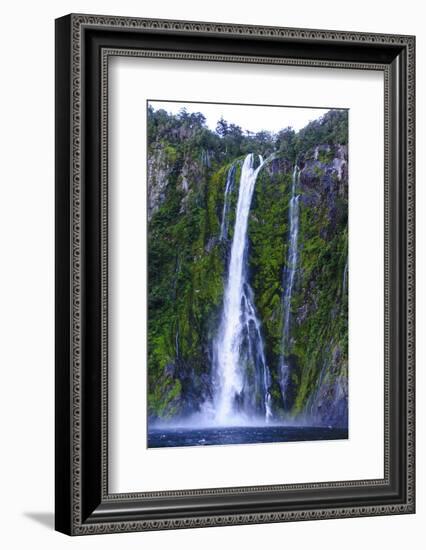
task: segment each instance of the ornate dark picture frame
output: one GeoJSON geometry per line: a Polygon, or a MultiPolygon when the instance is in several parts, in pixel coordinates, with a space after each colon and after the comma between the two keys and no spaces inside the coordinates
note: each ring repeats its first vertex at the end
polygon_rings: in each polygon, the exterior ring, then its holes
{"type": "Polygon", "coordinates": [[[72,14],[56,20],[56,530],[74,535],[319,519],[414,513],[414,231],[415,37],[407,36],[143,19],[72,14]],[[257,63],[377,70],[384,73],[385,159],[384,203],[385,207],[385,391],[384,479],[357,481],[122,494],[108,493],[107,443],[108,419],[107,290],[107,195],[108,191],[107,150],[108,99],[107,94],[108,58],[115,55],[160,58],[257,63]]]}

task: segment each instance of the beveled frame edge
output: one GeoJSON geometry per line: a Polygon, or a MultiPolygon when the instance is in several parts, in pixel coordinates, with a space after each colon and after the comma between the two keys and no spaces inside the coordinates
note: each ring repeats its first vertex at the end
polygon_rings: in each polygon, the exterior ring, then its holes
{"type": "MultiPolygon", "coordinates": [[[[69,88],[61,93],[57,91],[57,153],[56,188],[57,213],[56,222],[57,236],[69,234],[69,247],[63,247],[63,240],[57,238],[57,317],[65,317],[64,300],[69,289],[69,336],[64,335],[61,323],[56,324],[57,336],[56,377],[57,429],[66,429],[69,421],[69,445],[57,450],[57,485],[67,479],[70,485],[59,489],[59,518],[56,525],[58,530],[72,534],[84,534],[255,523],[377,515],[414,512],[414,130],[414,55],[415,39],[411,36],[382,35],[363,33],[250,26],[242,25],[82,15],[72,15],[57,21],[71,41],[68,45],[57,31],[57,48],[63,53],[57,57],[57,86],[68,79],[69,88]],[[406,326],[407,348],[407,498],[404,504],[386,506],[345,507],[264,513],[230,514],[173,519],[138,521],[95,521],[88,524],[82,519],[81,502],[81,354],[82,336],[81,331],[82,305],[82,239],[81,160],[84,153],[81,146],[81,124],[83,107],[81,103],[81,33],[85,26],[119,28],[125,30],[148,29],[235,36],[290,38],[296,41],[305,39],[335,43],[396,44],[407,51],[407,190],[406,225],[403,229],[406,236],[407,320],[406,326]],[[62,164],[68,164],[63,154],[68,143],[71,153],[65,185],[62,164]],[[63,119],[68,97],[70,110],[70,120],[63,119]],[[68,386],[69,402],[58,404],[68,386]],[[64,471],[64,460],[68,450],[69,468],[69,472],[64,471]],[[64,196],[64,187],[69,191],[68,201],[64,196]],[[67,269],[72,278],[63,277],[67,269]],[[65,124],[60,132],[58,124],[65,124]],[[64,508],[63,503],[68,499],[69,503],[64,508]],[[68,413],[64,415],[64,409],[68,407],[68,413]],[[66,368],[66,376],[61,372],[66,368]]],[[[118,499],[131,499],[133,495],[118,495],[118,499]]],[[[105,287],[102,282],[102,294],[106,303],[105,287]]],[[[103,489],[105,499],[106,478],[104,474],[103,489]]],[[[105,396],[107,390],[106,380],[103,380],[105,396]]],[[[107,275],[103,267],[103,278],[107,275]]],[[[104,236],[106,227],[102,228],[104,236]]],[[[302,490],[306,485],[300,484],[302,490]]]]}

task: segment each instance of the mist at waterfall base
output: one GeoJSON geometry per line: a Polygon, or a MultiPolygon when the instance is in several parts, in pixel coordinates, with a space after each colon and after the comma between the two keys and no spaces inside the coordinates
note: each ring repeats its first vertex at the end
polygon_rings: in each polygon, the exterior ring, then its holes
{"type": "MultiPolygon", "coordinates": [[[[212,345],[212,377],[213,397],[202,405],[201,410],[188,416],[167,421],[150,422],[148,429],[148,448],[220,445],[347,439],[348,435],[347,427],[315,425],[315,419],[309,414],[296,418],[275,418],[271,406],[271,375],[265,357],[261,326],[255,307],[253,291],[250,285],[248,262],[248,223],[253,194],[259,172],[274,156],[264,160],[262,156],[249,153],[242,162],[235,216],[234,228],[227,269],[220,323],[212,345]]],[[[280,377],[279,384],[284,404],[289,380],[289,369],[285,359],[290,340],[291,312],[291,301],[298,259],[299,197],[297,193],[299,170],[295,163],[292,178],[291,196],[288,210],[289,237],[286,264],[283,274],[283,318],[282,349],[279,369],[280,377]]],[[[228,237],[230,198],[235,186],[236,163],[232,165],[227,174],[219,241],[226,241],[228,237]]]]}

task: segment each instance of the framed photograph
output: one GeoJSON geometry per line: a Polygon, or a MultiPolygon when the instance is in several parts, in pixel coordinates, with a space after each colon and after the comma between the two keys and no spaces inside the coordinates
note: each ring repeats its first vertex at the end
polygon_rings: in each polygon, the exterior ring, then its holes
{"type": "Polygon", "coordinates": [[[73,535],[414,513],[414,141],[415,137],[414,36],[404,36],[71,14],[56,21],[56,530],[73,535]]]}

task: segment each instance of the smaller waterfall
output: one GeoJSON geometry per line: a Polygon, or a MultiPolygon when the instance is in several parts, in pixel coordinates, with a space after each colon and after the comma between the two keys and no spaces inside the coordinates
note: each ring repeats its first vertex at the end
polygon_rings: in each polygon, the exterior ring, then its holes
{"type": "Polygon", "coordinates": [[[285,359],[285,355],[289,347],[290,341],[291,302],[297,268],[298,256],[299,211],[299,195],[296,195],[296,189],[299,181],[300,173],[296,163],[293,171],[291,196],[289,206],[289,244],[287,256],[286,266],[283,273],[283,323],[282,346],[280,368],[280,387],[284,404],[286,401],[286,393],[289,377],[289,367],[286,363],[285,359]]]}
{"type": "Polygon", "coordinates": [[[229,216],[229,211],[231,196],[234,188],[235,182],[235,178],[236,166],[237,165],[233,164],[228,171],[227,176],[225,188],[223,209],[221,225],[220,230],[220,241],[226,240],[228,236],[229,216]]]}
{"type": "Polygon", "coordinates": [[[343,281],[342,283],[343,293],[345,293],[347,289],[347,285],[348,267],[348,260],[346,260],[346,261],[343,274],[343,281]]]}
{"type": "Polygon", "coordinates": [[[175,354],[176,358],[179,358],[180,353],[179,346],[179,328],[176,329],[175,342],[175,354]]]}

